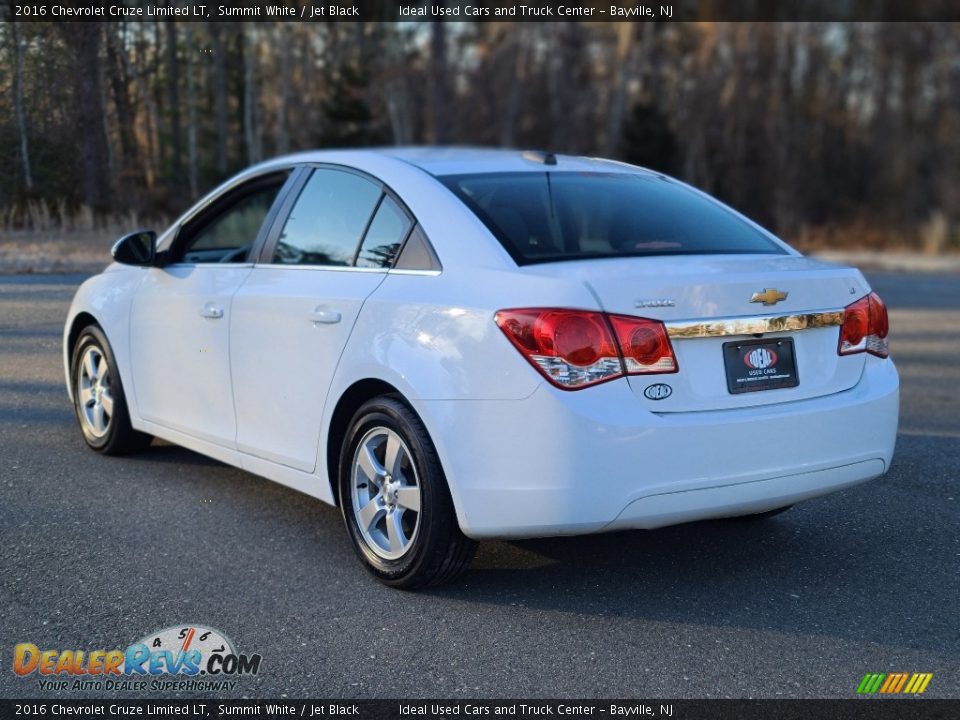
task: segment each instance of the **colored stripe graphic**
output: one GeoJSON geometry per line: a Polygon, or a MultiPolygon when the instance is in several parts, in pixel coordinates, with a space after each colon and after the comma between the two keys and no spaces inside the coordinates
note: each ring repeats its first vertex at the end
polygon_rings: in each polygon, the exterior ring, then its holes
{"type": "Polygon", "coordinates": [[[900,693],[908,678],[908,673],[901,673],[901,678],[893,690],[894,693],[900,693]]]}
{"type": "Polygon", "coordinates": [[[909,676],[909,673],[893,673],[888,676],[886,681],[880,689],[880,693],[887,694],[898,694],[909,676]]]}
{"type": "Polygon", "coordinates": [[[869,673],[863,677],[863,679],[858,687],[857,692],[859,694],[871,694],[877,692],[881,683],[885,677],[885,674],[869,673]]]}
{"type": "Polygon", "coordinates": [[[932,674],[928,673],[915,673],[907,684],[904,693],[911,694],[922,694],[925,690],[932,678],[932,674]]]}
{"type": "Polygon", "coordinates": [[[884,694],[923,694],[933,677],[933,673],[867,673],[863,678],[857,688],[857,694],[873,694],[877,693],[884,694]]]}

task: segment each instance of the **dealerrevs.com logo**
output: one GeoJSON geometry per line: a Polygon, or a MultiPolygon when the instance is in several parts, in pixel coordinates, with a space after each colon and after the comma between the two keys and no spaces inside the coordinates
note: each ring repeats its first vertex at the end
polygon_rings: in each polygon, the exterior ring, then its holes
{"type": "Polygon", "coordinates": [[[170,627],[149,635],[121,650],[42,649],[30,642],[15,645],[13,671],[21,677],[36,676],[39,690],[156,691],[183,690],[213,691],[234,689],[238,676],[258,674],[262,655],[238,653],[233,642],[219,631],[200,625],[185,625],[170,627]]]}

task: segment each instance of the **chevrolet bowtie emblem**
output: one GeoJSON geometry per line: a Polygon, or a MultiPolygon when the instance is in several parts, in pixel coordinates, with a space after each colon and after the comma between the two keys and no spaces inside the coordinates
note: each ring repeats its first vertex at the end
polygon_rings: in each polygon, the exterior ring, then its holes
{"type": "Polygon", "coordinates": [[[780,301],[784,300],[788,297],[788,292],[782,292],[774,288],[766,288],[761,292],[756,292],[751,296],[750,303],[759,303],[761,302],[765,305],[774,305],[780,301]]]}

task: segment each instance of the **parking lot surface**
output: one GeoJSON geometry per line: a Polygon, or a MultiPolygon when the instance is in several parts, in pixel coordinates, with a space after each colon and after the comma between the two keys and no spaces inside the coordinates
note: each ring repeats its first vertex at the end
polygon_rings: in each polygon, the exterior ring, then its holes
{"type": "Polygon", "coordinates": [[[453,585],[415,595],[386,589],[369,577],[355,560],[336,508],[183,449],[158,443],[140,456],[106,459],[84,448],[64,388],[59,346],[67,307],[81,276],[0,276],[0,655],[0,697],[191,697],[194,692],[41,691],[35,674],[21,679],[11,671],[14,645],[28,641],[43,649],[119,649],[168,626],[198,624],[222,630],[242,652],[262,655],[259,673],[242,677],[221,697],[582,697],[841,697],[851,697],[867,672],[932,672],[929,697],[960,697],[960,275],[874,274],[868,277],[891,309],[892,352],[902,376],[901,423],[894,465],[884,478],[797,507],[766,522],[705,522],[648,532],[482,544],[469,573],[453,585]]]}

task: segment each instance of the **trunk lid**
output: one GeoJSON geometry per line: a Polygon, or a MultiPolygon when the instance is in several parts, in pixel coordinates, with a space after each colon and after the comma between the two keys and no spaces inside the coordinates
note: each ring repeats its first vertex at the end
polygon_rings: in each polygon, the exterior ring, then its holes
{"type": "Polygon", "coordinates": [[[576,261],[527,266],[522,271],[584,282],[606,312],[661,320],[667,325],[679,369],[675,374],[629,375],[629,383],[639,401],[660,413],[726,409],[800,400],[844,391],[858,383],[864,364],[864,354],[838,357],[839,324],[843,308],[869,292],[869,287],[859,271],[800,256],[743,255],[669,256],[576,261]],[[797,386],[733,393],[728,382],[728,364],[734,376],[780,372],[792,352],[795,361],[797,386]],[[746,359],[753,348],[765,353],[759,363],[746,359]],[[778,356],[781,365],[751,370],[778,356]],[[736,344],[725,353],[724,346],[730,342],[736,344]],[[774,344],[751,345],[758,340],[774,344]],[[762,298],[751,303],[756,293],[762,298]],[[778,293],[787,295],[777,301],[778,293]]]}

